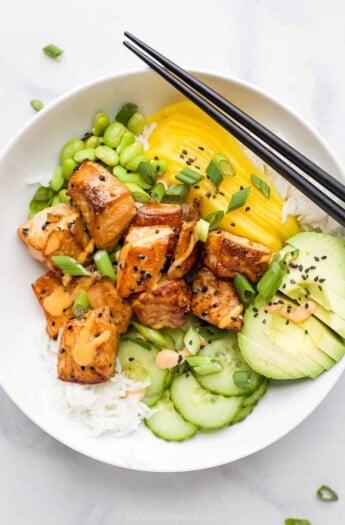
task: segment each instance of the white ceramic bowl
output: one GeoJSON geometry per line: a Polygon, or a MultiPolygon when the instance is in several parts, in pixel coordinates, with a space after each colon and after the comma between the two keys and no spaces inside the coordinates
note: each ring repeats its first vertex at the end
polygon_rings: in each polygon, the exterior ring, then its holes
{"type": "MultiPolygon", "coordinates": [[[[253,414],[242,423],[219,431],[201,434],[184,443],[168,443],[156,438],[142,425],[139,431],[125,438],[115,439],[108,436],[96,438],[89,435],[87,429],[57,408],[44,394],[46,369],[40,355],[37,325],[42,315],[30,288],[31,284],[44,269],[31,259],[22,243],[16,238],[16,229],[24,220],[33,189],[25,183],[30,178],[50,175],[56,166],[61,145],[70,138],[82,136],[89,129],[94,114],[101,110],[114,114],[117,108],[127,101],[135,101],[146,115],[181,98],[171,87],[152,72],[135,72],[104,78],[77,89],[58,100],[36,116],[15,138],[1,157],[0,164],[1,189],[0,196],[0,216],[2,227],[2,245],[0,263],[1,315],[0,383],[9,396],[28,417],[49,434],[68,446],[88,456],[113,465],[140,470],[163,472],[197,470],[231,462],[260,450],[282,437],[310,414],[332,388],[345,367],[345,359],[331,370],[315,380],[272,384],[253,414]]],[[[304,122],[285,107],[263,92],[241,81],[212,74],[198,73],[201,78],[274,131],[283,135],[288,141],[338,177],[342,178],[341,168],[321,138],[304,122]]]]}

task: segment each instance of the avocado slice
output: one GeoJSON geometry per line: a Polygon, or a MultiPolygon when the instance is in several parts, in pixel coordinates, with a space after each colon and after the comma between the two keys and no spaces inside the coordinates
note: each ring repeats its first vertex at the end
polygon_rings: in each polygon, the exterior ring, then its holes
{"type": "MultiPolygon", "coordinates": [[[[332,311],[328,311],[320,305],[318,303],[316,309],[313,315],[325,324],[337,334],[343,338],[345,338],[345,320],[332,311]]],[[[299,287],[297,287],[292,290],[287,291],[286,289],[282,290],[286,296],[287,296],[299,303],[303,302],[307,299],[309,299],[309,295],[306,294],[306,290],[299,287]]]]}
{"type": "MultiPolygon", "coordinates": [[[[266,309],[268,304],[258,296],[251,306],[247,308],[244,318],[244,325],[238,337],[239,345],[244,358],[253,369],[265,376],[276,379],[296,379],[302,377],[316,377],[324,371],[332,367],[343,354],[345,349],[343,343],[328,328],[315,318],[310,318],[299,324],[288,321],[278,312],[268,313],[266,309]]],[[[277,294],[272,300],[272,302],[280,300],[287,302],[293,306],[297,306],[285,297],[277,294]]]]}

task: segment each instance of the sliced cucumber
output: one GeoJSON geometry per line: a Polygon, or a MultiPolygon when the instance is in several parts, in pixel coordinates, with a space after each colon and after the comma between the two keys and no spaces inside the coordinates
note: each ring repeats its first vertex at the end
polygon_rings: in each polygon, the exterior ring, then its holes
{"type": "Polygon", "coordinates": [[[256,390],[249,395],[244,398],[243,403],[243,407],[244,407],[257,404],[258,402],[263,396],[266,393],[269,382],[269,380],[265,379],[256,390]]]}
{"type": "Polygon", "coordinates": [[[158,368],[155,363],[156,356],[159,350],[152,346],[150,350],[144,348],[133,341],[127,340],[122,340],[119,346],[118,355],[121,365],[122,370],[130,379],[141,382],[144,381],[149,381],[150,383],[146,390],[146,394],[143,401],[150,407],[159,400],[165,388],[168,377],[168,370],[158,368]]]}
{"type": "Polygon", "coordinates": [[[175,409],[173,404],[170,399],[169,391],[165,391],[161,399],[152,407],[155,411],[151,417],[145,420],[145,423],[150,430],[158,437],[167,441],[182,441],[194,436],[198,430],[196,426],[184,420],[175,409]]]}
{"type": "Polygon", "coordinates": [[[249,405],[241,407],[235,416],[230,423],[230,425],[234,425],[241,422],[245,419],[247,418],[247,416],[251,414],[255,407],[255,403],[254,405],[249,405]]]}
{"type": "Polygon", "coordinates": [[[263,380],[262,376],[256,372],[255,373],[244,360],[238,346],[237,333],[229,331],[226,335],[218,339],[213,341],[207,345],[200,351],[198,355],[207,355],[220,362],[223,367],[222,371],[218,373],[205,375],[197,375],[195,376],[200,385],[213,393],[222,395],[227,397],[234,396],[238,396],[255,391],[263,380]],[[235,384],[233,378],[234,371],[246,371],[250,372],[251,384],[249,388],[240,387],[235,384]]]}
{"type": "Polygon", "coordinates": [[[182,417],[194,425],[204,429],[214,429],[221,428],[229,424],[236,414],[242,405],[243,397],[234,397],[228,398],[220,395],[216,395],[201,387],[190,371],[177,376],[173,380],[171,387],[171,399],[175,408],[182,417]]]}

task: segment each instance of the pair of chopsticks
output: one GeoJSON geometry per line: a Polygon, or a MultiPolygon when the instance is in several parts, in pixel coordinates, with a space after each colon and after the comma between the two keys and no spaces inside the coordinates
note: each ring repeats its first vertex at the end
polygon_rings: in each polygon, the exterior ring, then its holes
{"type": "Polygon", "coordinates": [[[124,45],[134,53],[150,67],[211,117],[272,168],[280,174],[339,223],[345,227],[345,210],[333,197],[345,204],[345,186],[316,164],[280,138],[211,88],[130,33],[124,32],[125,37],[136,45],[124,40],[124,45]],[[294,168],[291,164],[309,176],[316,184],[294,168]]]}

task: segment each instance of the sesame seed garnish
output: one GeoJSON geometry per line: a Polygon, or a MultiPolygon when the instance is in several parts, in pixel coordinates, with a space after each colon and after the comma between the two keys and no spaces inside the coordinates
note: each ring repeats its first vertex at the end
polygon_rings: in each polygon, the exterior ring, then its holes
{"type": "Polygon", "coordinates": [[[105,181],[105,176],[104,175],[100,175],[99,178],[99,180],[104,181],[105,181]]]}
{"type": "Polygon", "coordinates": [[[288,325],[289,325],[289,322],[291,321],[287,320],[286,320],[285,324],[288,325]]]}
{"type": "Polygon", "coordinates": [[[327,256],[325,255],[321,257],[321,260],[326,260],[327,258],[327,256]]]}
{"type": "Polygon", "coordinates": [[[248,205],[245,209],[245,212],[247,212],[251,209],[250,208],[248,205]]]}
{"type": "Polygon", "coordinates": [[[309,308],[309,304],[307,301],[304,305],[304,308],[307,309],[309,308]]]}
{"type": "Polygon", "coordinates": [[[187,155],[188,153],[189,152],[185,149],[183,149],[181,150],[182,154],[187,155]]]}
{"type": "Polygon", "coordinates": [[[317,262],[321,261],[320,260],[320,258],[316,256],[314,256],[314,260],[317,262]]]}
{"type": "Polygon", "coordinates": [[[320,278],[319,281],[321,283],[325,282],[326,279],[324,278],[320,278]]]}
{"type": "Polygon", "coordinates": [[[198,146],[198,149],[202,151],[204,151],[205,148],[202,146],[198,146]]]}
{"type": "Polygon", "coordinates": [[[233,227],[237,226],[236,225],[236,224],[232,222],[231,225],[233,227]]]}

